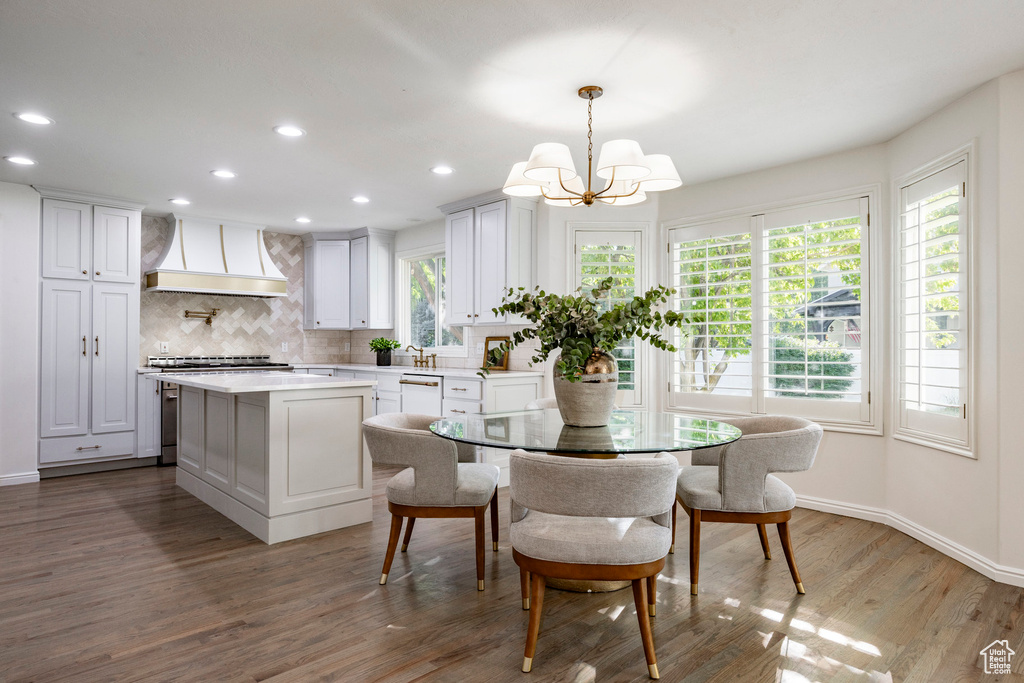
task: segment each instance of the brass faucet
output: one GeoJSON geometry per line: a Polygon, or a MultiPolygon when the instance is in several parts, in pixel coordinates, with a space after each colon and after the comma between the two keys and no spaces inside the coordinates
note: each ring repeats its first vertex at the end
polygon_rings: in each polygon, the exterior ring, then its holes
{"type": "Polygon", "coordinates": [[[424,348],[418,348],[410,344],[406,348],[405,350],[413,350],[419,352],[419,358],[413,358],[414,367],[428,367],[429,361],[424,356],[424,348]]]}

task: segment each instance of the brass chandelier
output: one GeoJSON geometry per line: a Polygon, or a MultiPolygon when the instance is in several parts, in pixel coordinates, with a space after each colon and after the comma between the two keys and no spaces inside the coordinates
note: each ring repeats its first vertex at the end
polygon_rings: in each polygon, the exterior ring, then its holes
{"type": "Polygon", "coordinates": [[[560,143],[541,143],[535,146],[528,160],[515,163],[502,190],[510,196],[543,197],[546,203],[557,206],[592,206],[595,201],[618,206],[641,203],[646,200],[646,193],[672,189],[683,185],[672,161],[667,155],[659,154],[645,155],[636,141],[623,139],[608,141],[602,145],[596,171],[597,176],[608,181],[604,188],[594,192],[592,185],[593,166],[592,115],[593,100],[604,94],[602,87],[590,85],[579,88],[578,97],[588,100],[588,164],[586,187],[576,171],[568,146],[560,143]]]}

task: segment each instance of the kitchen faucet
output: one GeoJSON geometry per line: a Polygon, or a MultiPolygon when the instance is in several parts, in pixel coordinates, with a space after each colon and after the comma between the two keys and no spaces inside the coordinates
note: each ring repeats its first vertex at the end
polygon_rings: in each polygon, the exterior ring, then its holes
{"type": "Polygon", "coordinates": [[[428,367],[428,360],[424,356],[424,348],[418,348],[410,344],[406,348],[405,350],[413,350],[419,352],[419,358],[413,358],[414,367],[428,367]]]}

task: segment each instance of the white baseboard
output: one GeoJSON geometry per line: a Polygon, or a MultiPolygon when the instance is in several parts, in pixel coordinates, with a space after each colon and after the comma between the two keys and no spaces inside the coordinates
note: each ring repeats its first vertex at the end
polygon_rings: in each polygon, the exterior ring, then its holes
{"type": "Polygon", "coordinates": [[[924,527],[898,514],[882,509],[802,495],[797,495],[797,506],[853,518],[881,523],[900,531],[995,581],[1019,587],[1024,587],[1024,569],[1000,565],[985,557],[924,527]]]}
{"type": "Polygon", "coordinates": [[[0,486],[4,486],[17,485],[29,483],[36,483],[40,481],[40,476],[38,471],[0,476],[0,486]]]}

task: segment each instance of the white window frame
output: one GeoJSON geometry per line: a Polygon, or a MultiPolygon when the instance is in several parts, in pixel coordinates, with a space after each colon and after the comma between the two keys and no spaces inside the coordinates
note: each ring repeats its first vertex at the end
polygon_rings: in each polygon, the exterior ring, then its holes
{"type": "Polygon", "coordinates": [[[974,226],[976,218],[973,186],[975,149],[973,141],[895,180],[892,191],[893,212],[892,249],[892,353],[891,357],[892,377],[891,381],[893,433],[894,438],[969,458],[976,459],[976,424],[974,412],[975,396],[976,329],[974,312],[977,304],[974,282],[974,226]],[[903,189],[963,162],[963,190],[959,223],[961,263],[965,266],[961,276],[961,302],[966,303],[966,312],[959,313],[965,321],[962,330],[966,345],[963,392],[965,407],[962,418],[965,422],[963,439],[956,439],[912,428],[905,421],[900,399],[901,361],[900,353],[902,320],[901,279],[901,217],[903,212],[902,199],[903,189]]]}
{"type": "MultiPolygon", "coordinates": [[[[397,294],[395,304],[396,315],[395,322],[395,336],[402,346],[393,353],[400,355],[414,355],[418,357],[418,353],[411,353],[405,349],[411,344],[410,309],[410,301],[407,295],[411,286],[410,278],[406,262],[442,254],[447,257],[444,243],[437,245],[430,245],[395,253],[395,281],[397,294]]],[[[464,344],[460,347],[450,346],[424,347],[424,353],[435,353],[440,357],[468,357],[468,348],[464,337],[464,344]]],[[[470,326],[463,326],[465,335],[470,326]]]]}
{"type": "MultiPolygon", "coordinates": [[[[637,295],[644,294],[652,285],[656,263],[651,243],[652,224],[647,222],[567,222],[566,241],[566,291],[573,292],[579,285],[579,274],[576,268],[576,258],[575,248],[578,233],[603,232],[610,233],[637,232],[637,256],[636,265],[640,271],[636,280],[637,295]]],[[[620,392],[616,404],[621,408],[647,408],[649,403],[651,379],[654,365],[650,344],[637,340],[635,355],[634,374],[634,389],[630,400],[624,401],[626,392],[620,392]]]]}
{"type": "Polygon", "coordinates": [[[750,207],[746,209],[694,217],[663,224],[666,251],[662,261],[665,273],[672,275],[671,245],[682,233],[687,241],[709,236],[750,230],[752,243],[751,257],[754,270],[752,281],[753,313],[753,336],[759,340],[763,337],[765,326],[764,274],[761,270],[765,229],[764,214],[811,209],[816,206],[863,198],[867,200],[867,215],[863,227],[866,235],[861,255],[861,271],[866,281],[860,296],[867,313],[862,318],[862,338],[867,340],[867,352],[862,355],[862,384],[865,396],[856,419],[836,416],[825,401],[775,398],[765,398],[763,370],[765,351],[761,340],[754,344],[752,354],[752,396],[719,396],[673,392],[671,376],[674,371],[671,358],[660,365],[669,381],[666,386],[665,410],[712,416],[773,414],[788,414],[811,418],[830,431],[882,435],[882,380],[877,359],[881,357],[876,293],[879,280],[877,270],[878,236],[877,219],[880,185],[870,185],[837,192],[750,207]],[[744,220],[749,221],[749,229],[740,227],[744,220]]]}

